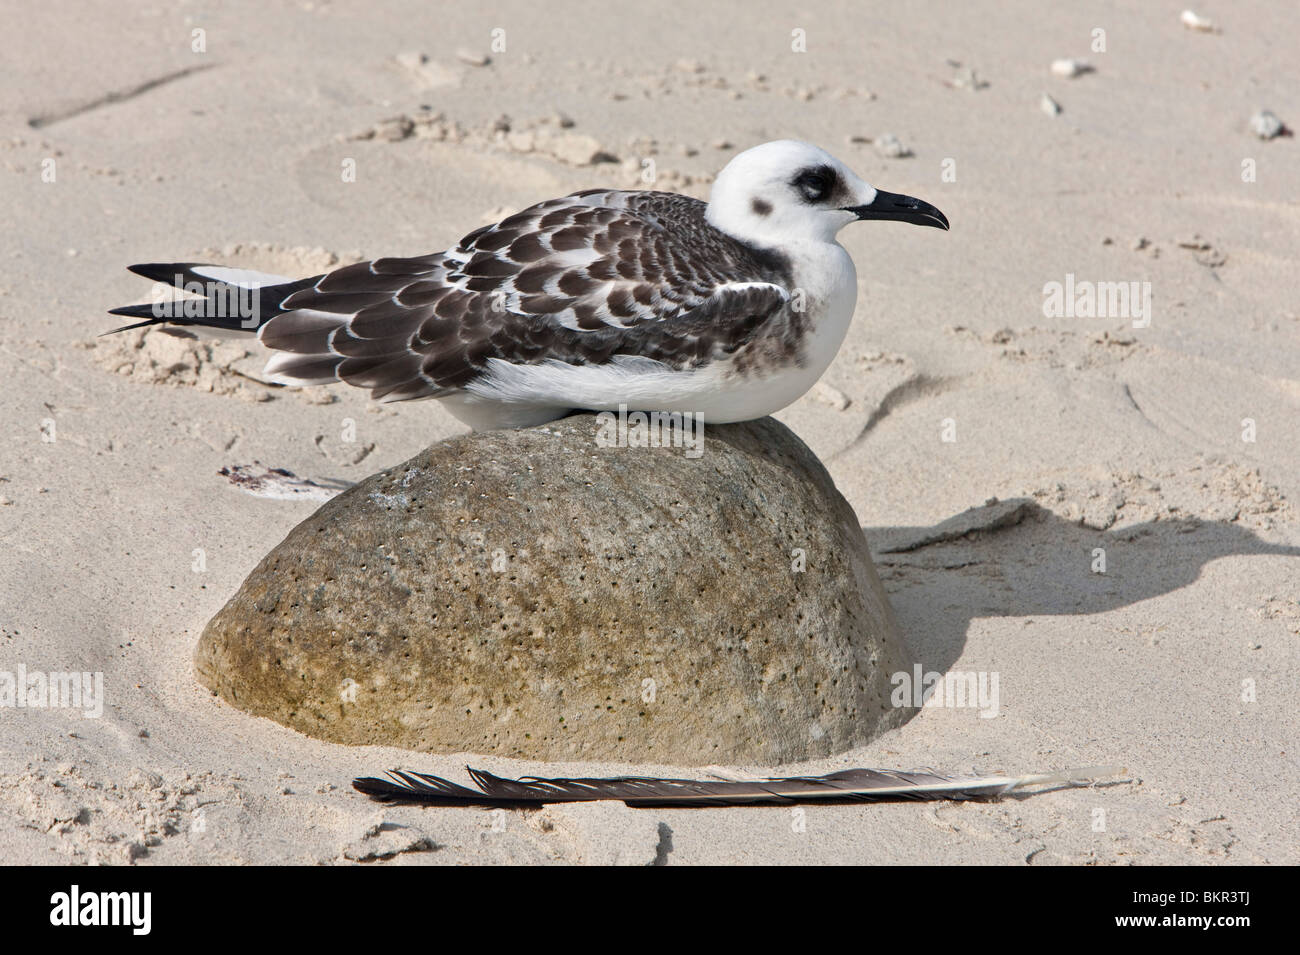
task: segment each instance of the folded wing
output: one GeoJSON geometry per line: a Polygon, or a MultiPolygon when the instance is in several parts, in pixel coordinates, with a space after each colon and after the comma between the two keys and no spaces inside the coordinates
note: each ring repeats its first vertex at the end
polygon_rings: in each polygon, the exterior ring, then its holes
{"type": "Polygon", "coordinates": [[[592,191],[540,204],[471,234],[447,253],[363,262],[328,273],[278,302],[280,310],[258,330],[262,342],[278,352],[266,372],[283,383],[310,384],[339,380],[370,390],[375,398],[399,400],[446,395],[459,390],[484,373],[491,358],[523,365],[554,359],[575,364],[604,363],[617,356],[641,356],[677,369],[701,365],[737,350],[777,316],[790,300],[789,281],[776,263],[706,227],[700,201],[664,193],[592,191]]]}

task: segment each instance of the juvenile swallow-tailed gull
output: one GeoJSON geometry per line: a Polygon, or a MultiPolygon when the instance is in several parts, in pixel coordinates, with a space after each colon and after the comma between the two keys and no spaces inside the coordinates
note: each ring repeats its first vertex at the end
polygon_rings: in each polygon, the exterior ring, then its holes
{"type": "Polygon", "coordinates": [[[548,200],[470,233],[452,250],[409,258],[379,258],[300,280],[196,263],[134,265],[129,270],[157,282],[199,292],[202,297],[117,308],[111,313],[145,319],[119,330],[166,323],[252,331],[274,353],[265,370],[269,380],[298,387],[339,381],[365,388],[381,401],[439,398],[455,416],[476,430],[533,426],[579,411],[691,412],[714,424],[749,420],[780,410],[802,396],[828,368],[845,336],[857,301],[856,269],[835,235],[849,222],[870,219],[897,220],[948,229],[947,217],[925,201],[876,189],[819,147],[785,139],[757,146],[735,156],[717,176],[708,202],[665,192],[591,189],[548,200]]]}

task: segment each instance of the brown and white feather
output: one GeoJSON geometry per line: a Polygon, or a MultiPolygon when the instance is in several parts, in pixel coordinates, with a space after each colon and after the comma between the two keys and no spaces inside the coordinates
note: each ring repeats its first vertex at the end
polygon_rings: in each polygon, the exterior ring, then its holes
{"type": "Polygon", "coordinates": [[[411,258],[382,258],[337,269],[285,298],[259,332],[260,341],[278,352],[266,369],[275,379],[300,384],[339,381],[370,389],[374,397],[392,400],[447,396],[487,373],[492,358],[517,366],[557,360],[572,365],[603,364],[619,356],[649,359],[674,370],[698,368],[741,351],[761,337],[772,346],[766,352],[788,356],[797,353],[805,329],[800,312],[786,307],[791,299],[789,266],[780,255],[734,240],[705,222],[705,202],[668,193],[591,190],[537,204],[496,224],[469,233],[452,251],[411,258]]]}

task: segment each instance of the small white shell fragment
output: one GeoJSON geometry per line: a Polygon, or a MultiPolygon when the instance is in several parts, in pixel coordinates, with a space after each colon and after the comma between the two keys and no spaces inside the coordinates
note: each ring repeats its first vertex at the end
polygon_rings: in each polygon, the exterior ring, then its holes
{"type": "Polygon", "coordinates": [[[904,158],[912,155],[912,151],[908,148],[892,133],[885,133],[873,139],[873,146],[878,154],[886,158],[904,158]]]}
{"type": "Polygon", "coordinates": [[[1213,22],[1206,18],[1200,16],[1190,9],[1186,9],[1181,14],[1180,19],[1184,26],[1188,29],[1200,32],[1217,32],[1216,28],[1213,22]]]}
{"type": "Polygon", "coordinates": [[[480,67],[488,65],[490,61],[489,57],[483,54],[462,48],[456,50],[456,56],[461,62],[471,66],[480,67]]]}
{"type": "Polygon", "coordinates": [[[1260,110],[1251,117],[1249,122],[1250,130],[1259,138],[1263,140],[1273,139],[1283,133],[1285,126],[1279,118],[1269,110],[1260,110]]]}
{"type": "Polygon", "coordinates": [[[1094,71],[1094,67],[1085,60],[1069,58],[1055,59],[1050,66],[1050,71],[1055,75],[1068,78],[1073,78],[1083,74],[1094,71]]]}
{"type": "Polygon", "coordinates": [[[1051,96],[1044,92],[1041,94],[1040,105],[1041,110],[1050,116],[1054,116],[1058,115],[1062,112],[1062,108],[1051,96]]]}

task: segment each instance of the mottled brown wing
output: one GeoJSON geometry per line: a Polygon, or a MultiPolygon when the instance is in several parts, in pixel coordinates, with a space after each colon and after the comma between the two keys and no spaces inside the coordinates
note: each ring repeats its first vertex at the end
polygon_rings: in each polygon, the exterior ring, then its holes
{"type": "Polygon", "coordinates": [[[341,380],[391,400],[447,395],[474,380],[493,358],[524,365],[552,358],[577,364],[604,362],[617,355],[639,355],[679,368],[709,362],[740,347],[789,302],[789,277],[780,261],[733,241],[706,224],[703,203],[688,197],[659,193],[592,191],[540,204],[468,235],[449,252],[411,258],[385,258],[341,268],[289,296],[260,332],[261,341],[278,352],[267,371],[284,382],[307,383],[341,380]]]}

